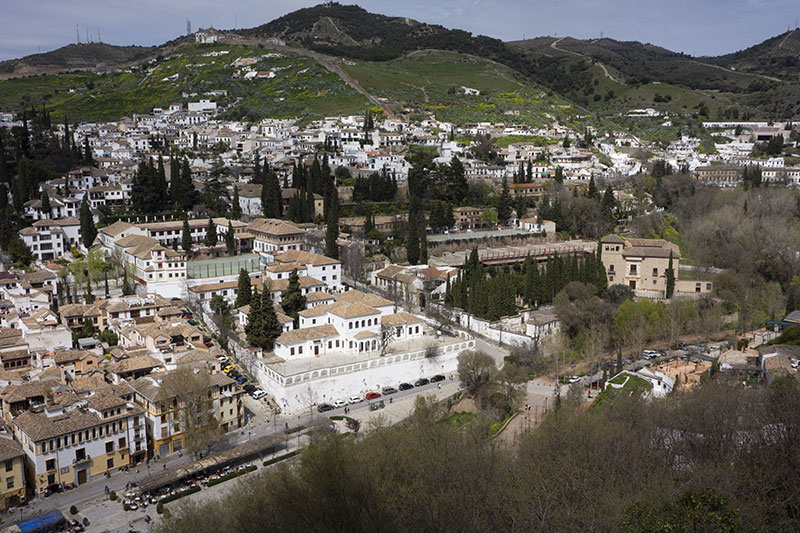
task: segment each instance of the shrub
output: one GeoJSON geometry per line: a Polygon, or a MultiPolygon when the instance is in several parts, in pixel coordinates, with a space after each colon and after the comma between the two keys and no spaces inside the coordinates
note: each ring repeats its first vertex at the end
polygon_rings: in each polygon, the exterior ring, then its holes
{"type": "Polygon", "coordinates": [[[159,501],[156,508],[157,514],[163,514],[164,510],[163,503],[160,501],[159,501]]]}
{"type": "Polygon", "coordinates": [[[90,523],[87,517],[84,517],[82,522],[83,526],[88,527],[90,523]]]}
{"type": "Polygon", "coordinates": [[[129,509],[129,505],[127,503],[123,503],[123,509],[124,511],[128,511],[129,509]]]}
{"type": "Polygon", "coordinates": [[[74,515],[78,513],[78,510],[76,506],[74,505],[73,504],[70,508],[70,514],[74,515]]]}
{"type": "Polygon", "coordinates": [[[251,472],[257,469],[257,465],[251,465],[239,471],[231,473],[214,480],[208,482],[208,487],[210,487],[240,476],[247,473],[251,472]]]}
{"type": "Polygon", "coordinates": [[[271,459],[264,462],[263,465],[265,467],[295,456],[299,454],[303,450],[295,450],[288,453],[271,459]]]}
{"type": "Polygon", "coordinates": [[[109,495],[109,497],[111,501],[115,501],[117,498],[116,492],[115,491],[111,491],[109,495]]]}
{"type": "Polygon", "coordinates": [[[165,497],[159,500],[159,505],[168,503],[176,500],[183,497],[200,491],[201,489],[198,485],[185,490],[165,497]]]}

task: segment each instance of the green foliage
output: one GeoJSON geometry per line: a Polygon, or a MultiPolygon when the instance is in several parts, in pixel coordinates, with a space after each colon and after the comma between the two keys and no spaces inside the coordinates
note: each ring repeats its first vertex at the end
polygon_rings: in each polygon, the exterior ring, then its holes
{"type": "Polygon", "coordinates": [[[305,309],[306,299],[301,290],[299,280],[299,276],[296,269],[290,273],[288,286],[281,296],[281,305],[285,313],[296,321],[298,318],[298,313],[305,309]]]}
{"type": "Polygon", "coordinates": [[[800,325],[796,325],[794,326],[790,326],[783,330],[780,335],[767,344],[780,344],[795,345],[800,346],[800,325]]]}
{"type": "Polygon", "coordinates": [[[74,515],[78,513],[78,510],[76,506],[74,505],[72,505],[69,510],[70,510],[70,514],[74,515]]]}
{"type": "MultiPolygon", "coordinates": [[[[302,449],[298,449],[263,462],[263,466],[266,467],[290,458],[302,453],[302,449]]],[[[330,418],[333,419],[333,417],[330,418]]]]}
{"type": "Polygon", "coordinates": [[[207,485],[209,488],[216,485],[238,477],[256,470],[258,466],[254,465],[249,465],[243,469],[220,477],[216,479],[209,481],[207,485]]]}
{"type": "Polygon", "coordinates": [[[15,236],[10,239],[8,246],[8,252],[15,264],[25,266],[29,266],[33,259],[33,255],[31,250],[19,236],[15,236]]]}
{"type": "Polygon", "coordinates": [[[201,490],[201,486],[194,486],[190,488],[162,498],[158,501],[157,507],[161,506],[162,510],[166,511],[163,506],[166,504],[184,497],[198,492],[201,490]]]}
{"type": "Polygon", "coordinates": [[[690,531],[702,531],[733,532],[742,530],[742,526],[739,522],[736,511],[730,508],[728,500],[718,492],[709,488],[699,490],[687,490],[675,500],[659,504],[649,502],[637,503],[627,509],[620,524],[620,530],[631,533],[690,531]]]}
{"type": "Polygon", "coordinates": [[[240,271],[237,290],[237,298],[234,306],[237,308],[250,304],[252,291],[250,276],[246,269],[242,268],[240,271]]]}

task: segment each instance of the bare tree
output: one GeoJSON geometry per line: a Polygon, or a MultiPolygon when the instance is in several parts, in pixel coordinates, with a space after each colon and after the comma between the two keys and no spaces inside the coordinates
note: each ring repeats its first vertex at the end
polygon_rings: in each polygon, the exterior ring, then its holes
{"type": "Polygon", "coordinates": [[[199,368],[181,367],[164,375],[161,384],[162,392],[167,401],[174,409],[174,414],[179,420],[185,448],[192,454],[197,454],[216,440],[219,433],[219,424],[214,407],[213,394],[213,387],[209,373],[199,368]]]}

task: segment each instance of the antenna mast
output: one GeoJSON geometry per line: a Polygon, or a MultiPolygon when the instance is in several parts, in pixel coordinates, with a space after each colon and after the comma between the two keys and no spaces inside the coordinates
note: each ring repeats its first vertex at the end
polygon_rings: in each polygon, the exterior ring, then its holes
{"type": "Polygon", "coordinates": [[[99,27],[97,28],[98,42],[102,42],[101,35],[99,27]]]}
{"type": "Polygon", "coordinates": [[[78,24],[76,24],[76,40],[77,44],[80,44],[80,37],[78,24]]]}
{"type": "Polygon", "coordinates": [[[191,34],[191,23],[189,19],[187,17],[186,22],[186,34],[189,35],[191,34]]]}

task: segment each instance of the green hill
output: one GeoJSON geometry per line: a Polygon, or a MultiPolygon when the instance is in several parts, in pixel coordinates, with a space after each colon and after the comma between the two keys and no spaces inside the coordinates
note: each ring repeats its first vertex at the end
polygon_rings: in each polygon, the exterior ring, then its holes
{"type": "Polygon", "coordinates": [[[55,116],[68,116],[74,120],[112,120],[135,113],[148,113],[154,107],[165,106],[172,102],[186,102],[200,98],[205,92],[222,89],[228,90],[228,97],[216,100],[221,106],[232,106],[227,117],[256,119],[266,117],[322,116],[333,113],[350,113],[364,111],[367,100],[311,58],[284,52],[278,53],[264,48],[229,45],[183,45],[170,56],[148,62],[140,66],[105,74],[82,72],[21,78],[0,81],[0,109],[19,109],[24,106],[46,104],[55,116]],[[233,66],[234,60],[253,58],[255,62],[248,66],[256,71],[275,72],[275,78],[244,79],[235,76],[245,70],[233,66]],[[220,51],[229,51],[223,55],[212,55],[220,51]]]}

